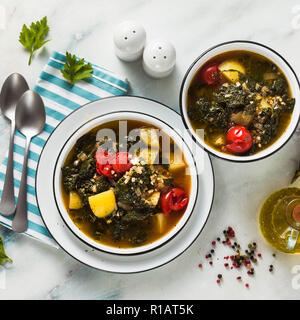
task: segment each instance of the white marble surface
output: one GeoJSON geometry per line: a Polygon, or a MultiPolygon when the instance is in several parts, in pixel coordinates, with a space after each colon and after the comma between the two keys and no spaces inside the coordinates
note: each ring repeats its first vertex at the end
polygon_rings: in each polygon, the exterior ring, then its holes
{"type": "MultiPolygon", "coordinates": [[[[298,19],[292,10],[299,10],[300,1],[224,0],[220,1],[140,0],[85,0],[83,5],[81,0],[50,0],[42,2],[38,0],[1,0],[0,4],[6,11],[5,29],[0,30],[0,46],[1,62],[0,85],[11,72],[21,72],[33,86],[52,49],[64,51],[68,50],[98,64],[127,75],[130,80],[133,94],[153,98],[178,110],[178,98],[180,83],[187,67],[202,51],[213,45],[226,40],[243,39],[258,41],[270,46],[287,58],[299,75],[300,71],[299,46],[300,31],[297,27],[298,19]],[[177,63],[175,71],[168,79],[154,80],[144,74],[140,61],[132,63],[121,62],[113,53],[112,34],[113,26],[125,19],[135,19],[143,23],[150,41],[162,34],[175,45],[177,52],[177,63]],[[42,18],[44,14],[48,16],[51,31],[49,35],[51,41],[43,51],[34,57],[31,67],[27,66],[28,55],[17,42],[18,35],[23,23],[42,18]]],[[[133,299],[137,298],[170,299],[300,299],[300,291],[292,288],[292,267],[300,263],[300,257],[278,254],[275,260],[272,256],[273,250],[264,242],[258,229],[258,210],[264,198],[271,192],[287,184],[292,176],[300,157],[299,138],[293,137],[287,145],[274,156],[256,163],[246,164],[235,164],[213,159],[216,181],[215,199],[210,218],[204,230],[192,247],[179,258],[163,267],[146,273],[127,275],[111,274],[95,270],[76,261],[62,250],[53,248],[0,227],[0,234],[4,237],[7,253],[15,262],[6,268],[6,289],[0,289],[0,299],[133,299]],[[227,224],[236,227],[240,242],[246,244],[251,240],[256,241],[263,258],[256,270],[255,278],[249,280],[250,290],[234,280],[237,273],[225,272],[222,262],[213,266],[205,265],[202,271],[197,267],[209,247],[208,243],[220,233],[227,224]],[[216,276],[220,271],[226,277],[220,287],[215,282],[216,276]],[[268,271],[268,266],[272,263],[275,269],[272,275],[268,271]]],[[[0,115],[0,159],[4,154],[7,146],[8,126],[0,115]]],[[[223,248],[219,247],[216,254],[223,257],[223,248]]]]}

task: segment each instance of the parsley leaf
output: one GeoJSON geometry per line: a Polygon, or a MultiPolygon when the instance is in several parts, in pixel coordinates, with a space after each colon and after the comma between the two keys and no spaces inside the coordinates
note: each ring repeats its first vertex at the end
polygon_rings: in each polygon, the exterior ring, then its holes
{"type": "Polygon", "coordinates": [[[61,72],[64,77],[65,78],[70,81],[70,84],[72,88],[74,84],[74,83],[79,80],[87,78],[92,77],[92,71],[93,73],[92,65],[89,63],[85,63],[85,59],[77,59],[75,55],[73,55],[70,53],[66,52],[66,56],[67,60],[65,64],[64,65],[64,69],[61,69],[61,72]]]}
{"type": "Polygon", "coordinates": [[[12,260],[7,256],[5,252],[2,238],[0,236],[0,265],[1,265],[6,261],[12,262],[12,260]]]}
{"type": "Polygon", "coordinates": [[[24,24],[20,33],[19,37],[19,41],[26,49],[30,51],[30,56],[28,64],[29,65],[31,64],[31,60],[33,55],[35,51],[39,49],[46,43],[51,40],[44,40],[44,39],[48,33],[49,29],[49,27],[47,24],[47,17],[45,16],[44,18],[39,21],[33,22],[31,24],[29,28],[24,24]]]}

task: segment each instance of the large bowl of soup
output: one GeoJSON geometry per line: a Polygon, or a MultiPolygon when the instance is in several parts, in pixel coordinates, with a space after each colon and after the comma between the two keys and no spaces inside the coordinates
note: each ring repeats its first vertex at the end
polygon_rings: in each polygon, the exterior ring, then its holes
{"type": "Polygon", "coordinates": [[[255,161],[269,156],[281,148],[290,138],[296,129],[299,121],[300,107],[299,82],[295,73],[287,61],[275,51],[261,44],[248,41],[231,41],[210,48],[197,58],[188,70],[182,83],[180,94],[180,105],[182,116],[185,126],[198,144],[212,154],[223,159],[239,162],[255,161]]]}
{"type": "Polygon", "coordinates": [[[65,223],[76,236],[89,245],[97,249],[114,254],[138,254],[153,250],[169,241],[179,233],[189,219],[194,207],[198,190],[198,182],[195,164],[192,152],[178,133],[163,121],[147,115],[136,112],[114,112],[89,121],[69,137],[62,149],[56,163],[54,178],[54,192],[58,209],[65,223]]]}

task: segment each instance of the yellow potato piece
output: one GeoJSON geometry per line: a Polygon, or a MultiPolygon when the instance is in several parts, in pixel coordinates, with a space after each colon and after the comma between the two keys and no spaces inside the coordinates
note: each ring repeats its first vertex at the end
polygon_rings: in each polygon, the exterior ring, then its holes
{"type": "Polygon", "coordinates": [[[165,214],[161,213],[158,213],[153,216],[154,220],[154,224],[156,228],[157,233],[163,233],[165,231],[167,223],[167,216],[165,214]]]}
{"type": "Polygon", "coordinates": [[[139,156],[144,159],[144,161],[148,164],[154,164],[156,159],[157,159],[159,151],[157,149],[151,150],[150,150],[146,148],[141,150],[139,156]]]}
{"type": "Polygon", "coordinates": [[[141,140],[149,146],[153,147],[154,148],[159,148],[159,140],[158,129],[150,128],[141,128],[140,130],[140,134],[141,140]]]}
{"type": "Polygon", "coordinates": [[[146,199],[146,202],[153,206],[156,206],[158,204],[160,197],[160,192],[156,191],[157,192],[153,192],[153,194],[149,197],[146,199]]]}
{"type": "Polygon", "coordinates": [[[260,102],[259,105],[260,108],[272,108],[272,105],[268,103],[266,99],[263,98],[260,102]]]}
{"type": "Polygon", "coordinates": [[[170,163],[169,167],[169,171],[172,173],[176,171],[181,170],[184,168],[185,168],[185,164],[183,163],[170,163]]]}
{"type": "Polygon", "coordinates": [[[99,218],[103,218],[107,216],[115,210],[117,209],[116,200],[113,190],[110,190],[91,196],[88,198],[90,207],[94,214],[99,218]]]}
{"type": "Polygon", "coordinates": [[[226,60],[220,64],[218,68],[227,79],[234,83],[238,81],[239,79],[239,73],[245,74],[245,70],[244,66],[237,61],[235,60],[226,60]],[[230,71],[228,70],[232,70],[232,71],[230,71]],[[235,71],[233,71],[233,70],[237,70],[235,71]],[[238,71],[240,71],[239,72],[235,72],[238,71]]]}
{"type": "Polygon", "coordinates": [[[181,154],[171,153],[170,156],[170,161],[169,170],[172,174],[173,173],[184,168],[185,168],[185,163],[182,158],[184,156],[181,154]]]}
{"type": "Polygon", "coordinates": [[[69,209],[74,209],[72,210],[80,209],[82,206],[82,202],[80,197],[76,192],[72,191],[69,194],[69,209]]]}

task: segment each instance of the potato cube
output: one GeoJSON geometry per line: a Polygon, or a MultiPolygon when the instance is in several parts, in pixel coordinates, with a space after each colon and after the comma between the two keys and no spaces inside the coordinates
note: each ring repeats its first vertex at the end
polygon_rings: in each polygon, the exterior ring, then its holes
{"type": "Polygon", "coordinates": [[[175,153],[176,154],[172,153],[170,155],[170,161],[169,170],[172,174],[173,173],[177,171],[185,168],[185,162],[184,162],[182,153],[180,152],[179,154],[175,153]]]}
{"type": "Polygon", "coordinates": [[[157,163],[158,163],[157,157],[159,152],[157,149],[151,150],[150,150],[147,148],[140,150],[140,152],[139,157],[143,158],[146,163],[149,164],[154,164],[157,159],[157,163]]]}
{"type": "Polygon", "coordinates": [[[156,191],[152,193],[152,195],[147,198],[146,201],[148,203],[152,206],[156,206],[158,204],[160,197],[160,192],[156,191]]]}
{"type": "Polygon", "coordinates": [[[239,125],[247,127],[250,125],[254,117],[255,116],[244,111],[240,111],[236,113],[234,113],[232,114],[230,120],[236,124],[239,125]]]}
{"type": "Polygon", "coordinates": [[[99,218],[104,218],[110,214],[115,210],[117,209],[116,200],[113,190],[110,189],[110,190],[91,196],[88,198],[90,207],[94,214],[99,218]]]}
{"type": "Polygon", "coordinates": [[[76,192],[72,191],[70,191],[69,196],[69,209],[74,210],[76,210],[82,208],[82,201],[80,197],[76,192]]]}
{"type": "Polygon", "coordinates": [[[245,74],[245,70],[244,66],[237,61],[235,60],[226,60],[220,64],[218,68],[227,79],[234,83],[238,81],[239,79],[239,72],[243,74],[245,74]]]}
{"type": "Polygon", "coordinates": [[[140,131],[140,136],[142,141],[150,147],[155,148],[159,148],[159,140],[158,129],[150,128],[141,128],[140,131]]]}

